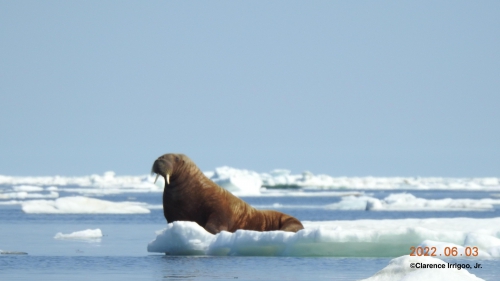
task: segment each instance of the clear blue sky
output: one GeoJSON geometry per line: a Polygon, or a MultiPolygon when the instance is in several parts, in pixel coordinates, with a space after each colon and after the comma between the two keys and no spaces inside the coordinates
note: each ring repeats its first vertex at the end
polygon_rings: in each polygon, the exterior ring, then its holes
{"type": "Polygon", "coordinates": [[[14,1],[2,0],[0,6],[0,175],[85,175],[112,170],[119,174],[147,174],[155,158],[168,151],[188,154],[204,171],[224,165],[264,172],[279,168],[340,176],[445,176],[449,177],[500,176],[500,1],[14,1]]]}

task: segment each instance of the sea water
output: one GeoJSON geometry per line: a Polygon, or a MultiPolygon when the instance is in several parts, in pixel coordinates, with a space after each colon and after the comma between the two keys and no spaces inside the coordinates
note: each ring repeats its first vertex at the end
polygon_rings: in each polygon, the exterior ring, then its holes
{"type": "MultiPolygon", "coordinates": [[[[353,254],[349,257],[309,256],[223,256],[200,255],[188,256],[169,255],[147,251],[148,244],[157,237],[157,232],[167,227],[161,208],[161,192],[129,192],[116,194],[101,194],[95,198],[112,202],[139,202],[151,207],[149,213],[143,214],[32,214],[23,212],[22,205],[14,203],[0,204],[0,249],[4,252],[0,256],[0,280],[7,280],[199,280],[358,280],[370,277],[388,265],[395,256],[366,257],[353,254]],[[103,237],[80,239],[55,239],[57,233],[67,234],[88,229],[101,229],[103,237]],[[9,254],[9,252],[23,252],[27,254],[9,254]]],[[[500,208],[495,205],[491,208],[482,209],[438,210],[392,210],[374,211],[363,209],[356,209],[356,205],[350,209],[338,209],[326,207],[347,200],[342,196],[328,196],[328,191],[307,191],[303,194],[295,196],[286,193],[269,195],[240,197],[257,208],[278,210],[290,214],[311,225],[339,221],[352,222],[370,220],[384,221],[397,219],[464,218],[484,219],[500,217],[500,208]]],[[[429,200],[452,199],[496,199],[496,193],[487,191],[419,190],[356,190],[365,196],[382,200],[393,193],[404,193],[429,200]]],[[[485,280],[498,280],[500,274],[499,259],[494,257],[486,258],[455,258],[443,257],[440,259],[452,263],[474,264],[479,263],[483,267],[467,271],[485,280]]],[[[72,196],[72,193],[59,192],[59,197],[72,196]]]]}

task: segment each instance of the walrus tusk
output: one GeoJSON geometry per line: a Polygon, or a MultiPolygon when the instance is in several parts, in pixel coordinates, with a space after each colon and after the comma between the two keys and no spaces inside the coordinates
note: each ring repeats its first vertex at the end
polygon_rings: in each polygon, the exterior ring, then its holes
{"type": "Polygon", "coordinates": [[[170,179],[169,181],[170,176],[167,172],[166,177],[167,184],[170,184],[170,179]]]}
{"type": "Polygon", "coordinates": [[[157,174],[155,180],[154,179],[154,184],[155,184],[159,176],[159,174],[157,174]]]}

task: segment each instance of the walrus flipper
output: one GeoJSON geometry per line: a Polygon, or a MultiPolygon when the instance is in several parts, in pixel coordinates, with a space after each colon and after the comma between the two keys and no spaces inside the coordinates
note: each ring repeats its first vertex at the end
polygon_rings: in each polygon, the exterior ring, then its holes
{"type": "Polygon", "coordinates": [[[290,216],[282,222],[282,224],[279,230],[285,231],[296,232],[300,230],[304,229],[304,228],[301,222],[295,218],[290,216]]]}
{"type": "Polygon", "coordinates": [[[216,234],[222,231],[228,231],[228,227],[226,226],[218,220],[218,217],[213,214],[209,217],[209,218],[207,222],[204,227],[208,232],[212,234],[216,234]]]}

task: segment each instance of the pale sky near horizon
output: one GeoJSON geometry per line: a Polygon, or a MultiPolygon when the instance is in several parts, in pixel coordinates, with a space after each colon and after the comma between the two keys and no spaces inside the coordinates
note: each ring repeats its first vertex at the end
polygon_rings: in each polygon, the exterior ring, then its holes
{"type": "Polygon", "coordinates": [[[135,175],[148,173],[154,160],[163,153],[178,152],[188,155],[205,171],[224,165],[261,172],[283,167],[297,173],[304,171],[335,176],[424,176],[469,177],[500,176],[500,1],[65,1],[5,1],[0,1],[0,175],[28,176],[33,175],[87,175],[111,170],[119,174],[135,175]]]}

